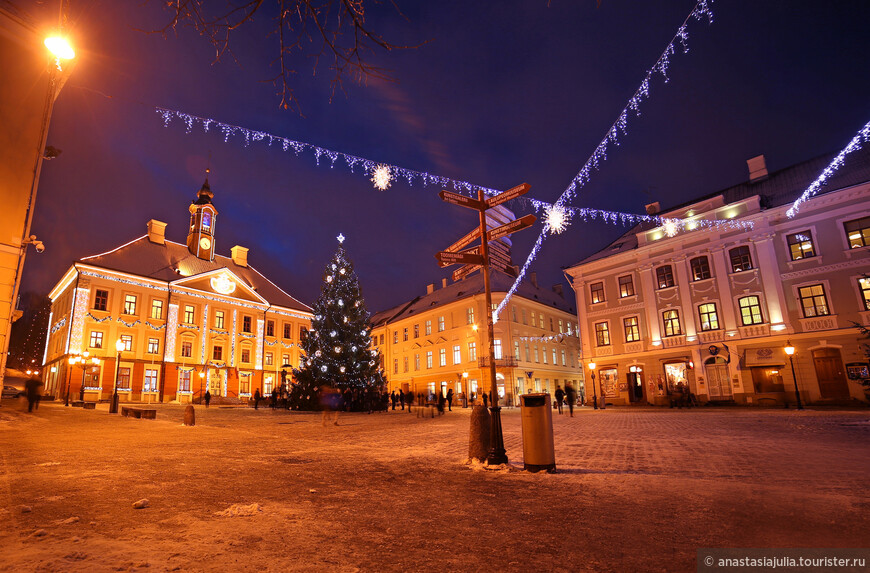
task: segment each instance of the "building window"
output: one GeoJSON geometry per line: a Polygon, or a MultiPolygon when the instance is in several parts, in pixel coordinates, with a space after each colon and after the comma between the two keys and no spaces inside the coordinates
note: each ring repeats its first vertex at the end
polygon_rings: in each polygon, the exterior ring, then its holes
{"type": "Polygon", "coordinates": [[[783,379],[778,367],[750,367],[753,384],[757,393],[780,392],[784,392],[784,388],[783,379]]]}
{"type": "Polygon", "coordinates": [[[132,351],[132,335],[122,335],[121,334],[120,339],[123,343],[124,347],[123,350],[126,351],[132,351]]]}
{"type": "Polygon", "coordinates": [[[476,342],[469,342],[468,345],[468,349],[469,361],[475,361],[477,360],[476,349],[476,342]]]}
{"type": "Polygon", "coordinates": [[[798,233],[787,235],[787,242],[790,256],[792,261],[813,257],[816,255],[811,233],[808,229],[798,233]]]}
{"type": "Polygon", "coordinates": [[[308,328],[304,326],[300,325],[299,338],[300,342],[307,340],[308,334],[308,328]]]}
{"type": "Polygon", "coordinates": [[[158,299],[152,300],[150,318],[157,320],[163,320],[163,301],[158,299]]]}
{"type": "Polygon", "coordinates": [[[498,359],[502,359],[502,343],[501,339],[495,339],[494,342],[494,358],[498,360],[498,359]]]}
{"type": "Polygon", "coordinates": [[[403,357],[403,372],[406,373],[409,371],[409,359],[407,356],[403,357]]]}
{"type": "Polygon", "coordinates": [[[242,332],[247,333],[252,333],[252,316],[243,316],[242,332]]]}
{"type": "Polygon", "coordinates": [[[427,369],[431,369],[433,366],[433,352],[431,351],[427,351],[426,354],[426,359],[427,369]]]}
{"type": "Polygon", "coordinates": [[[244,348],[241,351],[241,362],[244,363],[250,363],[250,349],[244,348]]]}
{"type": "Polygon", "coordinates": [[[184,370],[179,372],[179,392],[190,392],[191,388],[191,370],[184,370]]]}
{"type": "Polygon", "coordinates": [[[384,334],[381,334],[379,337],[379,341],[380,345],[383,345],[384,343],[385,337],[384,339],[384,334]]]}
{"type": "Polygon", "coordinates": [[[547,350],[545,346],[542,346],[541,350],[542,352],[543,363],[548,365],[548,357],[547,350]]]}
{"type": "Polygon", "coordinates": [[[661,289],[672,287],[675,285],[672,268],[670,265],[665,265],[660,267],[656,268],[656,276],[658,288],[661,289]]]}
{"type": "Polygon", "coordinates": [[[625,339],[626,343],[640,341],[639,326],[639,320],[637,316],[623,318],[624,331],[625,335],[625,339]]]}
{"type": "Polygon", "coordinates": [[[275,323],[271,320],[267,320],[266,325],[266,336],[273,337],[274,337],[275,327],[275,323]]]}
{"type": "Polygon", "coordinates": [[[419,353],[417,354],[415,354],[415,371],[419,371],[420,369],[420,357],[419,353]]]}
{"type": "Polygon", "coordinates": [[[761,324],[763,321],[760,305],[759,296],[748,296],[739,299],[739,306],[741,314],[742,322],[744,326],[757,324],[761,324]]]}
{"type": "Polygon", "coordinates": [[[803,314],[805,318],[828,315],[830,314],[823,285],[819,284],[808,286],[798,288],[803,314]]]}
{"type": "Polygon", "coordinates": [[[850,248],[858,248],[870,245],[870,217],[865,217],[860,219],[849,221],[844,223],[845,230],[850,248]]]}
{"type": "Polygon", "coordinates": [[[605,301],[604,292],[604,286],[603,282],[597,282],[590,285],[590,292],[591,302],[594,304],[600,303],[605,301]]]}
{"type": "Polygon", "coordinates": [[[283,338],[286,339],[291,339],[292,337],[292,324],[290,323],[284,323],[283,326],[283,338]]]}
{"type": "Polygon", "coordinates": [[[136,313],[137,296],[128,294],[129,295],[125,295],[124,310],[124,314],[131,315],[135,315],[136,313]]]}
{"type": "Polygon", "coordinates": [[[445,330],[445,317],[441,315],[438,319],[438,331],[441,332],[445,330]]]}
{"type": "MultiPolygon", "coordinates": [[[[225,325],[225,311],[215,311],[214,323],[215,329],[224,329],[225,325]]],[[[187,308],[191,308],[191,312],[190,317],[191,317],[190,321],[191,323],[193,319],[193,315],[192,306],[187,308]]],[[[187,317],[187,310],[184,311],[187,317]]],[[[184,322],[188,322],[186,318],[184,322]]]]}
{"type": "Polygon", "coordinates": [[[159,339],[155,338],[149,338],[148,341],[147,354],[159,354],[159,339]]]}
{"type": "Polygon", "coordinates": [[[511,305],[512,314],[512,318],[513,322],[517,322],[517,314],[516,307],[515,305],[511,305]]]}
{"type": "Polygon", "coordinates": [[[118,367],[118,390],[128,390],[131,388],[130,383],[130,376],[131,372],[129,367],[118,367]]]}
{"type": "Polygon", "coordinates": [[[91,331],[90,335],[89,348],[102,349],[103,337],[103,333],[96,331],[91,331]]]}
{"type": "Polygon", "coordinates": [[[394,331],[393,336],[393,344],[397,344],[398,342],[398,331],[394,331]]]}
{"type": "Polygon", "coordinates": [[[222,346],[214,346],[213,349],[213,360],[217,360],[218,361],[222,360],[222,350],[223,350],[222,346]]]}
{"type": "Polygon", "coordinates": [[[536,344],[533,348],[534,358],[534,362],[539,363],[540,362],[540,358],[538,346],[537,348],[536,344]]]}
{"type": "Polygon", "coordinates": [[[409,337],[408,329],[406,326],[403,330],[403,341],[408,341],[409,337]]]}
{"type": "Polygon", "coordinates": [[[522,318],[522,322],[525,326],[527,323],[527,313],[525,308],[522,308],[521,311],[522,318]]]}
{"type": "Polygon", "coordinates": [[[545,322],[543,313],[540,313],[539,316],[539,327],[542,329],[546,328],[545,327],[545,322]]]}
{"type": "Polygon", "coordinates": [[[184,357],[188,357],[188,358],[192,356],[192,342],[188,341],[183,341],[181,348],[181,356],[184,357]]]}
{"type": "Polygon", "coordinates": [[[446,350],[445,348],[441,348],[443,349],[439,349],[439,366],[443,367],[447,365],[446,350]]]}
{"type": "Polygon", "coordinates": [[[557,365],[557,350],[556,348],[552,348],[552,363],[553,365],[557,365]]]}
{"type": "Polygon", "coordinates": [[[108,290],[102,290],[98,289],[95,291],[94,310],[107,311],[108,294],[108,290]]]}
{"type": "Polygon", "coordinates": [[[561,319],[560,318],[558,322],[559,326],[559,333],[564,333],[564,329],[563,320],[561,319]]]}
{"type": "Polygon", "coordinates": [[[462,363],[461,362],[461,349],[460,345],[454,345],[453,348],[453,363],[454,365],[462,363]]]}
{"type": "Polygon", "coordinates": [[[525,361],[530,363],[531,359],[530,350],[530,345],[525,343],[524,348],[525,361]]]}
{"type": "Polygon", "coordinates": [[[158,371],[155,369],[146,369],[145,372],[143,388],[143,392],[158,392],[157,381],[157,375],[158,371]]]}
{"type": "Polygon", "coordinates": [[[424,332],[426,336],[431,335],[432,331],[432,327],[431,320],[426,320],[424,326],[424,332]]]}
{"type": "Polygon", "coordinates": [[[288,354],[282,354],[282,367],[290,367],[290,355],[288,354]]]}
{"type": "Polygon", "coordinates": [[[250,395],[251,391],[250,384],[251,379],[251,375],[247,373],[242,373],[244,374],[240,374],[240,384],[239,391],[240,395],[250,395]]]}
{"type": "Polygon", "coordinates": [[[561,351],[561,363],[563,367],[567,366],[566,357],[566,352],[563,348],[561,351]]]}
{"type": "Polygon", "coordinates": [[[701,326],[701,331],[710,331],[719,329],[718,316],[715,303],[705,303],[698,307],[701,326]]]}
{"type": "Polygon", "coordinates": [[[752,269],[752,261],[750,251],[748,246],[742,246],[731,249],[729,252],[732,272],[736,273],[752,269]]]}
{"type": "MultiPolygon", "coordinates": [[[[184,310],[184,318],[183,322],[186,324],[193,324],[195,320],[194,311],[194,307],[191,305],[185,305],[184,310]]],[[[216,321],[218,316],[222,317],[221,318],[221,326],[217,328],[223,328],[223,311],[216,311],[216,321]]]]}
{"type": "Polygon", "coordinates": [[[265,361],[265,365],[270,366],[274,365],[273,364],[273,353],[267,351],[264,355],[265,361]]]}
{"type": "Polygon", "coordinates": [[[865,311],[866,310],[870,310],[870,278],[858,278],[859,291],[860,290],[865,311]]]}
{"type": "Polygon", "coordinates": [[[413,335],[415,339],[418,338],[419,338],[419,324],[415,324],[413,327],[413,335]]]}
{"type": "Polygon", "coordinates": [[[705,255],[704,256],[696,257],[690,260],[690,266],[692,274],[692,281],[698,281],[711,278],[711,273],[708,259],[705,255]]]}
{"type": "Polygon", "coordinates": [[[633,283],[633,277],[630,275],[626,275],[618,278],[618,282],[620,297],[623,298],[635,295],[635,291],[633,283]]]}
{"type": "Polygon", "coordinates": [[[470,324],[474,324],[474,309],[473,307],[469,307],[466,312],[467,318],[467,324],[472,325],[470,324]]]}
{"type": "Polygon", "coordinates": [[[520,354],[520,350],[519,341],[515,340],[514,343],[514,358],[518,361],[521,359],[520,354]]]}
{"type": "Polygon", "coordinates": [[[678,310],[667,310],[662,313],[664,324],[665,336],[676,336],[682,334],[678,310]]]}
{"type": "Polygon", "coordinates": [[[594,325],[596,337],[597,346],[606,346],[610,345],[609,326],[607,322],[599,322],[594,325]]]}

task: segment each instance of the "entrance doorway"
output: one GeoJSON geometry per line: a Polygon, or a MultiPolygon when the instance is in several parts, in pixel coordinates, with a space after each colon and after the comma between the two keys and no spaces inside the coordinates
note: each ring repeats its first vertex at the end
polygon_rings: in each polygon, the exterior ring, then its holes
{"type": "Polygon", "coordinates": [[[644,402],[644,390],[643,373],[641,367],[631,366],[630,371],[627,375],[629,398],[630,403],[644,402]]]}
{"type": "Polygon", "coordinates": [[[813,351],[813,359],[820,392],[822,398],[837,399],[849,399],[849,392],[844,367],[839,348],[824,348],[813,351]]]}
{"type": "Polygon", "coordinates": [[[732,391],[727,363],[725,359],[719,356],[708,358],[705,362],[705,371],[707,379],[709,398],[711,400],[732,400],[733,396],[732,391]]]}

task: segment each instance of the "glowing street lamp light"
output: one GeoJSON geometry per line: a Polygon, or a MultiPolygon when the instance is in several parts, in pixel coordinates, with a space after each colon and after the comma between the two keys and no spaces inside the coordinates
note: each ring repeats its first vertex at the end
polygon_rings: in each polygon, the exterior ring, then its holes
{"type": "Polygon", "coordinates": [[[592,382],[593,392],[593,403],[594,409],[598,409],[597,393],[595,379],[595,372],[596,364],[593,362],[589,362],[588,366],[590,373],[590,377],[592,382]]]}
{"type": "Polygon", "coordinates": [[[802,411],[803,407],[799,391],[793,362],[793,356],[796,350],[789,340],[784,350],[787,355],[788,355],[790,363],[796,395],[797,409],[802,411]]]}
{"type": "Polygon", "coordinates": [[[67,39],[59,36],[53,36],[45,39],[44,44],[49,51],[57,58],[67,60],[75,58],[75,52],[69,43],[67,39]]]}

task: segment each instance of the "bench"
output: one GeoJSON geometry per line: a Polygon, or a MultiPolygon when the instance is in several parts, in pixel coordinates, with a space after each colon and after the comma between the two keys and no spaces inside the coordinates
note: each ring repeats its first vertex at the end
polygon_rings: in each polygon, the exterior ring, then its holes
{"type": "Polygon", "coordinates": [[[83,402],[81,406],[82,406],[83,409],[90,409],[94,410],[96,406],[96,402],[83,402]]]}
{"type": "Polygon", "coordinates": [[[131,417],[141,419],[156,419],[156,409],[148,409],[128,407],[122,407],[121,412],[124,417],[131,417]]]}

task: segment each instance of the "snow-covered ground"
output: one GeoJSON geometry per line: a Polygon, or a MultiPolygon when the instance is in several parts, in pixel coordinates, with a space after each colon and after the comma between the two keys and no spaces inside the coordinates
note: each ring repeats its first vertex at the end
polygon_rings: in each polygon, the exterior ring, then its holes
{"type": "Polygon", "coordinates": [[[522,472],[522,441],[519,411],[505,408],[502,415],[510,467],[495,471],[464,463],[468,447],[469,410],[459,409],[431,420],[406,413],[342,414],[338,426],[322,427],[318,414],[198,406],[196,427],[182,426],[182,406],[158,406],[157,420],[135,420],[109,414],[104,404],[94,412],[47,402],[31,415],[20,401],[4,400],[0,413],[0,570],[19,571],[647,571],[694,570],[697,547],[867,547],[870,524],[870,411],[703,409],[684,410],[582,409],[572,418],[554,415],[557,474],[522,472]],[[132,506],[147,499],[143,510],[132,506]]]}

